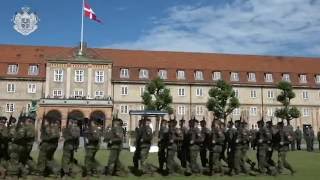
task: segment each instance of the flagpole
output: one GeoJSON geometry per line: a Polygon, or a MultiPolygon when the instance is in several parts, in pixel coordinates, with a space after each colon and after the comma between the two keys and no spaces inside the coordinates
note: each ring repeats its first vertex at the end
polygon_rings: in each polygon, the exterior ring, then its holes
{"type": "Polygon", "coordinates": [[[84,0],[82,0],[82,13],[80,14],[82,14],[81,29],[81,35],[80,48],[79,55],[83,55],[83,41],[84,27],[84,0]]]}

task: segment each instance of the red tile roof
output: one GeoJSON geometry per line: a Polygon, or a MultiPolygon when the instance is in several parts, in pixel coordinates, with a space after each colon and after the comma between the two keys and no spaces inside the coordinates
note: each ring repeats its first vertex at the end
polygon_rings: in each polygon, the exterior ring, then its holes
{"type": "MultiPolygon", "coordinates": [[[[274,81],[279,81],[283,73],[289,73],[291,80],[295,85],[299,85],[298,74],[307,74],[308,82],[308,86],[315,86],[314,76],[320,73],[320,58],[289,57],[271,56],[241,55],[206,53],[175,52],[155,51],[128,50],[88,48],[88,53],[93,54],[96,58],[109,60],[113,60],[113,80],[118,81],[127,79],[120,79],[119,72],[121,68],[130,68],[130,80],[140,81],[138,74],[140,68],[145,68],[150,70],[149,74],[150,78],[157,76],[158,69],[166,69],[168,72],[168,81],[187,83],[195,83],[199,82],[212,83],[212,71],[221,71],[224,79],[229,81],[230,77],[230,72],[239,72],[240,76],[240,81],[234,83],[241,84],[269,84],[264,82],[264,73],[269,72],[273,74],[274,81]],[[194,81],[194,70],[202,70],[204,73],[204,81],[194,81]],[[176,80],[176,69],[186,70],[186,80],[176,80]],[[247,81],[247,72],[256,72],[257,83],[247,81]]],[[[34,46],[4,45],[0,45],[0,77],[12,77],[7,74],[7,65],[11,63],[21,64],[21,68],[17,77],[29,77],[24,69],[30,64],[40,64],[40,78],[45,78],[45,64],[47,59],[58,58],[71,59],[75,54],[77,48],[59,47],[34,46]]]]}

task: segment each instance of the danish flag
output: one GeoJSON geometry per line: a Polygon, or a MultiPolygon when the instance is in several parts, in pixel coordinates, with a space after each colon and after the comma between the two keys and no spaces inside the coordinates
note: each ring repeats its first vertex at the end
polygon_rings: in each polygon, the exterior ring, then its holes
{"type": "Polygon", "coordinates": [[[98,19],[95,13],[88,3],[86,1],[84,4],[84,15],[90,19],[95,21],[99,23],[101,23],[101,20],[98,19]]]}

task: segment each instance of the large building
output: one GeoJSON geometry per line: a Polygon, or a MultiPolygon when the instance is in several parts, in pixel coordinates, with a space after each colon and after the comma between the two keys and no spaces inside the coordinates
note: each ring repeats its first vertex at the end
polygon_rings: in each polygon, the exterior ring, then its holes
{"type": "Polygon", "coordinates": [[[280,105],[276,99],[279,92],[276,88],[276,84],[282,80],[291,82],[295,89],[296,97],[292,102],[301,112],[301,117],[292,121],[293,126],[313,125],[315,132],[320,128],[320,58],[309,58],[265,56],[216,54],[210,53],[169,52],[85,48],[85,55],[78,57],[78,48],[34,46],[0,45],[0,112],[7,116],[13,115],[18,116],[22,111],[26,111],[30,106],[32,100],[38,100],[39,108],[38,115],[40,119],[44,115],[61,119],[64,125],[68,116],[85,117],[99,117],[109,124],[114,113],[124,120],[127,127],[132,122],[131,127],[136,127],[137,117],[133,117],[133,122],[129,120],[129,110],[144,110],[140,97],[144,90],[145,84],[156,77],[162,78],[166,83],[173,97],[174,114],[179,118],[190,119],[193,115],[198,119],[204,118],[208,121],[212,119],[212,115],[206,108],[209,89],[214,86],[217,80],[224,79],[232,84],[242,106],[235,110],[231,116],[235,119],[239,118],[240,114],[245,114],[249,119],[250,126],[263,117],[270,120],[275,111],[280,105]]]}

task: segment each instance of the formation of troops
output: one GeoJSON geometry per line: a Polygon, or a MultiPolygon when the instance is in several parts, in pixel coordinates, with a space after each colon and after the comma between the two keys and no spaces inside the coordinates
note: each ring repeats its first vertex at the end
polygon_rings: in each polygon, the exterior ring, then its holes
{"type": "MultiPolygon", "coordinates": [[[[292,126],[279,122],[274,126],[271,121],[264,122],[263,119],[257,122],[258,129],[250,129],[245,120],[230,121],[226,124],[219,120],[213,120],[209,129],[205,120],[199,121],[193,118],[187,122],[182,119],[178,121],[174,119],[161,121],[158,137],[158,158],[159,166],[157,167],[147,162],[150,149],[153,141],[154,133],[150,126],[151,120],[147,118],[142,118],[135,130],[135,151],[133,155],[133,172],[141,174],[152,174],[156,171],[168,175],[184,175],[201,174],[212,175],[216,174],[223,175],[232,175],[245,174],[249,175],[268,174],[274,176],[281,173],[286,169],[292,174],[296,172],[286,159],[290,147],[300,149],[301,139],[303,135],[307,138],[313,133],[310,129],[303,133],[298,127],[294,132],[292,126]],[[257,163],[249,158],[247,153],[251,147],[256,151],[257,163]],[[277,151],[278,155],[277,162],[273,161],[273,154],[277,151]]],[[[127,176],[129,172],[120,160],[124,137],[123,123],[121,119],[115,118],[112,123],[112,127],[105,129],[100,121],[85,119],[81,127],[76,119],[68,118],[66,128],[60,129],[60,121],[43,118],[41,128],[41,141],[39,145],[39,152],[37,161],[33,160],[30,155],[36,137],[35,122],[33,118],[29,117],[10,118],[0,117],[0,178],[11,177],[24,177],[28,175],[63,177],[72,177],[81,172],[83,176],[98,176],[102,174],[112,176],[127,176]],[[107,143],[110,152],[107,166],[103,167],[99,164],[95,157],[102,142],[107,143]],[[79,138],[83,135],[85,152],[84,163],[81,167],[75,156],[80,144],[79,138]],[[63,141],[61,166],[56,163],[54,156],[59,144],[61,133],[63,141]]],[[[312,151],[311,148],[307,141],[308,150],[312,151]]]]}

